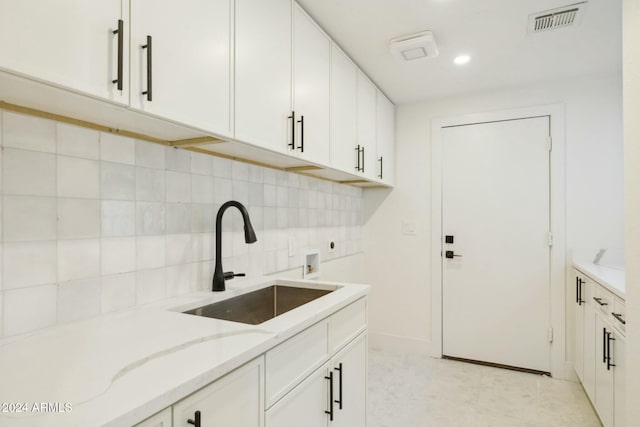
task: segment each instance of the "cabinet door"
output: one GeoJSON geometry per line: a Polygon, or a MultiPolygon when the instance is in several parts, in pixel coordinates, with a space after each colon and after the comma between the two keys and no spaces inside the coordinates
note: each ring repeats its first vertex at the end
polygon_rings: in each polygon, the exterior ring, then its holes
{"type": "Polygon", "coordinates": [[[331,82],[331,163],[334,168],[355,174],[358,156],[356,149],[357,142],[357,69],[353,62],[336,46],[332,43],[331,82]]]}
{"type": "Polygon", "coordinates": [[[266,427],[327,427],[328,419],[328,415],[324,412],[330,409],[328,381],[325,377],[328,377],[329,363],[327,363],[318,369],[266,412],[266,419],[265,423],[266,427]]]}
{"type": "Polygon", "coordinates": [[[376,177],[386,184],[393,185],[395,174],[395,106],[378,89],[377,94],[377,114],[376,118],[377,134],[377,163],[376,168],[377,172],[376,177]]]}
{"type": "Polygon", "coordinates": [[[584,318],[583,325],[583,375],[582,382],[585,390],[592,401],[595,399],[595,371],[597,360],[596,356],[602,349],[596,345],[596,336],[595,313],[594,302],[592,294],[593,287],[598,285],[588,282],[583,285],[583,292],[586,297],[584,298],[583,311],[584,318]]]}
{"type": "Polygon", "coordinates": [[[172,417],[171,408],[169,407],[158,413],[135,425],[134,427],[172,427],[172,417]]]}
{"type": "Polygon", "coordinates": [[[366,426],[366,382],[367,338],[366,334],[362,334],[332,359],[332,366],[334,370],[334,397],[336,401],[334,405],[335,416],[332,425],[334,427],[366,426]]]}
{"type": "Polygon", "coordinates": [[[330,68],[331,41],[304,12],[296,4],[294,19],[294,109],[296,113],[296,138],[295,151],[303,158],[321,164],[328,165],[330,158],[330,68]]]}
{"type": "Polygon", "coordinates": [[[575,317],[575,357],[574,368],[580,381],[584,384],[584,351],[585,353],[584,344],[584,307],[580,299],[580,295],[582,284],[582,278],[576,275],[575,304],[574,303],[575,317]]]}
{"type": "Polygon", "coordinates": [[[614,407],[614,368],[607,369],[607,359],[606,361],[608,332],[611,332],[611,328],[602,318],[599,313],[595,315],[596,334],[596,340],[598,349],[596,353],[596,361],[595,376],[596,380],[595,401],[595,407],[602,422],[605,427],[613,427],[614,407]]]}
{"type": "Polygon", "coordinates": [[[292,81],[292,0],[236,0],[235,17],[235,138],[279,152],[284,152],[291,138],[291,111],[292,99],[291,95],[292,81]]]}
{"type": "Polygon", "coordinates": [[[169,119],[223,135],[231,136],[230,103],[230,70],[231,38],[230,19],[232,0],[185,0],[178,2],[167,0],[136,0],[131,2],[131,105],[135,108],[169,119]],[[152,36],[151,67],[148,60],[147,36],[152,36]],[[151,70],[151,100],[144,92],[149,90],[147,78],[151,70]]]}
{"type": "Polygon", "coordinates": [[[121,103],[128,103],[128,50],[126,41],[128,37],[128,16],[124,15],[121,0],[86,1],[66,0],[48,1],[26,0],[3,0],[0,5],[0,69],[23,75],[88,94],[121,103]],[[119,91],[111,81],[117,79],[118,59],[118,35],[113,33],[118,27],[118,19],[124,19],[122,65],[124,74],[123,91],[119,91]]]}
{"type": "Polygon", "coordinates": [[[361,155],[362,173],[365,177],[373,179],[376,174],[376,110],[376,88],[362,72],[358,70],[357,79],[357,142],[363,151],[361,155]]]}
{"type": "Polygon", "coordinates": [[[614,370],[614,419],[615,427],[626,427],[626,379],[627,374],[626,365],[626,346],[624,338],[617,333],[614,333],[615,342],[612,350],[615,367],[614,370]]]}
{"type": "Polygon", "coordinates": [[[263,419],[264,403],[263,388],[263,359],[259,358],[241,367],[197,392],[184,399],[173,406],[173,427],[189,427],[188,419],[195,421],[196,411],[200,413],[202,427],[260,427],[264,425],[263,419]]]}

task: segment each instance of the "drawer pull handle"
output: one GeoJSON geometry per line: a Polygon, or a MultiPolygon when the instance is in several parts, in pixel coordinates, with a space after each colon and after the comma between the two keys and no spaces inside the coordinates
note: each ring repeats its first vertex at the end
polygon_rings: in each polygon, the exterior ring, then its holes
{"type": "Polygon", "coordinates": [[[339,362],[339,367],[333,369],[339,372],[339,378],[338,382],[339,386],[339,399],[335,399],[335,403],[338,403],[340,411],[341,410],[343,409],[343,390],[342,392],[343,386],[343,364],[339,362]]]}
{"type": "Polygon", "coordinates": [[[611,362],[612,358],[611,357],[611,350],[610,345],[611,341],[615,341],[615,338],[611,337],[611,332],[607,332],[607,370],[610,370],[611,367],[615,367],[616,365],[612,363],[611,362]]]}
{"type": "Polygon", "coordinates": [[[296,122],[299,123],[300,123],[300,146],[296,147],[302,152],[304,152],[304,115],[301,115],[300,118],[301,119],[296,122]]]}
{"type": "Polygon", "coordinates": [[[146,37],[146,44],[141,46],[142,49],[146,49],[147,70],[146,77],[147,85],[147,89],[141,93],[144,95],[146,95],[147,101],[152,102],[152,38],[149,34],[146,37]]]}
{"type": "Polygon", "coordinates": [[[605,306],[609,304],[605,302],[602,302],[602,298],[597,297],[593,297],[593,299],[601,306],[605,306]]]}
{"type": "Polygon", "coordinates": [[[607,361],[607,333],[606,328],[603,328],[603,359],[602,363],[606,363],[607,361]]]}
{"type": "Polygon", "coordinates": [[[190,424],[194,425],[196,427],[201,427],[201,412],[199,411],[195,411],[194,418],[194,420],[190,419],[187,420],[187,423],[190,424]]]}
{"type": "Polygon", "coordinates": [[[295,115],[295,111],[292,111],[290,116],[288,116],[288,119],[291,119],[291,142],[287,144],[290,148],[291,150],[295,150],[295,126],[296,122],[295,115]]]}
{"type": "Polygon", "coordinates": [[[612,314],[614,318],[624,325],[626,325],[626,321],[623,318],[622,314],[620,313],[616,313],[612,312],[611,314],[612,314]]]}
{"type": "Polygon", "coordinates": [[[119,19],[118,24],[117,30],[112,31],[113,33],[118,35],[117,46],[117,78],[111,82],[114,84],[117,84],[117,90],[122,91],[123,89],[123,45],[124,35],[123,20],[119,19]]]}
{"type": "Polygon", "coordinates": [[[325,414],[329,414],[330,421],[333,421],[334,417],[334,411],[333,406],[334,402],[333,391],[333,371],[329,372],[329,376],[325,376],[325,379],[329,380],[329,410],[325,410],[325,414]]]}

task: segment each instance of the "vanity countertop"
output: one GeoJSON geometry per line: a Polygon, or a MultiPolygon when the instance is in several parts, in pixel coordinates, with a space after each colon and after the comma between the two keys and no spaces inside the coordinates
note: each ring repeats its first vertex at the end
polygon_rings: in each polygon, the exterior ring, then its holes
{"type": "Polygon", "coordinates": [[[625,300],[625,272],[624,267],[612,265],[602,265],[584,262],[575,262],[574,267],[581,272],[606,288],[622,299],[625,300]]]}
{"type": "Polygon", "coordinates": [[[0,340],[0,426],[131,426],[171,405],[292,336],[367,294],[370,288],[364,285],[296,280],[277,280],[265,277],[227,283],[227,291],[219,293],[203,292],[167,299],[154,304],[42,330],[21,336],[0,340]],[[255,326],[186,314],[183,311],[275,284],[297,286],[340,286],[335,291],[273,319],[255,326]]]}

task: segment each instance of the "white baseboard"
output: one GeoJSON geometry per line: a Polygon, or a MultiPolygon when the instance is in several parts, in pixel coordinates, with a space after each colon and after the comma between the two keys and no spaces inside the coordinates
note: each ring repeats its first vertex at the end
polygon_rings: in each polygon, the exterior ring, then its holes
{"type": "Polygon", "coordinates": [[[413,354],[430,355],[430,342],[407,337],[398,336],[380,333],[376,333],[369,331],[368,333],[369,347],[372,348],[404,353],[405,354],[413,354]]]}

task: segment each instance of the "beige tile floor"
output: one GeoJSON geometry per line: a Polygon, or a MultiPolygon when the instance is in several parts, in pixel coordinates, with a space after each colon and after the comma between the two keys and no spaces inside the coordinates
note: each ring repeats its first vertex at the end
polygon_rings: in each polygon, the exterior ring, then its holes
{"type": "Polygon", "coordinates": [[[436,359],[427,356],[405,355],[389,351],[371,349],[369,353],[368,380],[368,427],[601,427],[600,422],[580,384],[536,375],[448,360],[436,359]]]}

